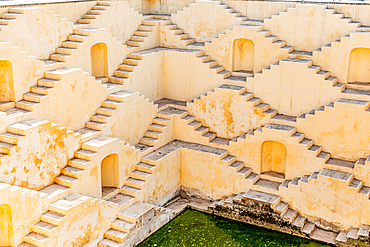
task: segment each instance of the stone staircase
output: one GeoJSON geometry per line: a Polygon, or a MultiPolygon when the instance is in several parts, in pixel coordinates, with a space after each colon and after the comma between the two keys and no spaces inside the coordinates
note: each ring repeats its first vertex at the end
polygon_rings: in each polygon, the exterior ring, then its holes
{"type": "Polygon", "coordinates": [[[153,15],[148,15],[143,18],[142,22],[134,33],[128,41],[126,41],[126,44],[128,48],[128,52],[135,52],[137,51],[155,47],[159,45],[155,41],[155,44],[150,44],[150,36],[155,35],[155,31],[159,24],[165,25],[169,23],[170,22],[165,16],[161,15],[156,16],[158,15],[152,16],[153,15]]]}
{"type": "Polygon", "coordinates": [[[98,19],[101,14],[110,7],[111,3],[110,1],[99,1],[95,4],[97,5],[92,6],[81,18],[77,19],[76,23],[74,23],[73,27],[74,29],[87,28],[91,28],[93,22],[97,19],[98,19]]]}
{"type": "Polygon", "coordinates": [[[217,214],[225,215],[224,211],[233,211],[237,208],[239,213],[236,216],[239,220],[248,221],[247,217],[250,215],[253,217],[263,217],[262,215],[269,219],[269,222],[274,222],[271,224],[286,225],[296,233],[294,234],[308,237],[320,241],[335,244],[338,234],[330,231],[326,231],[316,227],[314,223],[310,222],[306,217],[302,216],[294,209],[290,208],[289,204],[281,200],[282,197],[271,194],[255,190],[250,190],[247,192],[242,192],[237,195],[232,195],[215,202],[210,206],[210,210],[217,214]],[[254,215],[257,211],[253,209],[254,205],[260,205],[261,210],[258,211],[258,216],[254,215]]]}
{"type": "MultiPolygon", "coordinates": [[[[37,119],[30,119],[28,120],[22,121],[8,126],[6,132],[0,134],[0,165],[1,163],[1,158],[6,157],[11,154],[13,149],[17,148],[19,142],[20,142],[21,138],[25,137],[32,129],[38,128],[48,122],[48,121],[37,119]]],[[[54,127],[58,129],[59,130],[65,129],[64,127],[60,127],[57,125],[51,125],[54,127]]],[[[73,134],[71,130],[66,133],[73,134]]]]}
{"type": "Polygon", "coordinates": [[[185,115],[187,111],[168,106],[165,108],[160,110],[149,126],[147,131],[144,132],[144,137],[140,138],[139,143],[135,145],[136,149],[141,151],[141,155],[143,156],[154,150],[155,150],[164,145],[170,141],[172,136],[170,132],[172,129],[174,115],[178,115],[181,117],[185,115]]]}
{"type": "Polygon", "coordinates": [[[330,76],[330,72],[322,70],[319,66],[313,65],[313,62],[310,60],[291,58],[287,58],[285,59],[278,61],[280,62],[275,63],[268,67],[267,67],[260,71],[255,73],[253,77],[250,78],[250,80],[258,79],[258,78],[263,76],[264,73],[268,73],[275,66],[280,66],[282,62],[288,62],[295,63],[306,64],[307,68],[315,71],[315,73],[332,86],[339,89],[341,93],[345,88],[345,84],[341,83],[339,83],[337,78],[335,77],[330,76]]]}
{"type": "MultiPolygon", "coordinates": [[[[195,42],[195,39],[191,38],[183,29],[179,28],[177,24],[171,23],[169,24],[164,26],[166,30],[168,30],[171,36],[173,36],[176,39],[174,40],[178,45],[175,47],[181,48],[192,49],[203,50],[204,48],[205,42],[195,42]]],[[[219,8],[223,11],[228,15],[234,16],[237,21],[237,22],[241,22],[246,19],[246,16],[244,16],[239,12],[236,11],[232,8],[227,5],[222,3],[222,1],[212,1],[215,6],[219,8]]],[[[176,13],[174,15],[182,14],[182,12],[187,12],[197,4],[195,3],[190,3],[189,6],[185,7],[181,10],[180,10],[176,13]]],[[[172,15],[170,19],[175,19],[172,15]]],[[[168,39],[172,39],[172,37],[171,38],[168,39]]]]}
{"type": "MultiPolygon", "coordinates": [[[[191,115],[188,113],[180,119],[186,122],[186,128],[191,128],[191,132],[195,133],[195,137],[193,141],[198,142],[201,144],[208,145],[212,147],[221,148],[227,148],[230,141],[236,142],[236,138],[232,140],[225,138],[217,137],[217,134],[210,131],[209,127],[203,125],[201,121],[196,120],[196,117],[191,115]]],[[[216,91],[227,90],[237,91],[240,97],[246,97],[247,101],[253,105],[256,109],[259,112],[267,114],[272,117],[276,115],[278,111],[271,109],[269,105],[265,103],[263,103],[261,99],[257,97],[255,97],[253,93],[248,92],[246,87],[237,86],[228,84],[224,84],[198,97],[191,101],[187,102],[187,107],[190,108],[194,104],[198,103],[198,101],[203,100],[211,94],[216,91]]]]}
{"type": "Polygon", "coordinates": [[[20,246],[24,247],[29,246],[40,246],[38,247],[50,246],[50,241],[52,240],[53,236],[58,235],[58,228],[74,220],[70,217],[74,217],[72,213],[80,208],[82,214],[84,214],[83,208],[87,209],[86,208],[103,204],[106,205],[111,205],[113,203],[102,200],[88,197],[76,194],[71,194],[54,202],[48,205],[48,210],[40,216],[40,221],[35,224],[31,227],[31,232],[24,237],[23,240],[24,241],[20,246]]]}
{"type": "Polygon", "coordinates": [[[136,203],[121,211],[117,214],[117,218],[110,224],[110,229],[104,233],[104,238],[98,243],[97,247],[113,247],[124,246],[124,242],[138,231],[151,219],[156,215],[156,210],[154,205],[140,202],[136,202],[136,203]]]}
{"type": "Polygon", "coordinates": [[[50,59],[55,61],[55,63],[69,63],[69,61],[73,60],[74,56],[73,56],[76,50],[81,49],[80,47],[83,47],[83,43],[95,32],[102,32],[106,33],[103,35],[109,35],[113,42],[117,42],[117,43],[121,44],[121,42],[117,41],[117,38],[112,36],[112,34],[108,32],[104,29],[98,28],[85,28],[81,29],[74,29],[72,34],[68,35],[67,40],[63,41],[61,46],[56,49],[56,53],[50,55],[50,59]]]}
{"type": "Polygon", "coordinates": [[[5,30],[3,29],[9,28],[9,24],[10,24],[16,20],[18,16],[23,14],[24,12],[19,8],[9,8],[7,12],[1,14],[0,23],[0,31],[5,30]]]}
{"type": "Polygon", "coordinates": [[[120,91],[115,92],[108,95],[106,100],[103,101],[101,107],[98,108],[95,114],[91,116],[90,121],[87,122],[85,127],[96,131],[102,131],[106,128],[108,123],[111,119],[114,114],[117,114],[117,110],[122,102],[124,102],[126,97],[132,96],[137,94],[138,96],[144,99],[144,98],[148,101],[150,105],[151,105],[155,104],[153,102],[149,102],[149,99],[142,95],[139,96],[139,92],[132,92],[124,90],[120,90],[120,91]]]}

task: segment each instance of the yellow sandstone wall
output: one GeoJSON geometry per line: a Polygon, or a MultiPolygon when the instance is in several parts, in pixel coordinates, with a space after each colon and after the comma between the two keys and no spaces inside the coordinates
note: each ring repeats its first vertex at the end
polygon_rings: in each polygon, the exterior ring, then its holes
{"type": "Polygon", "coordinates": [[[48,204],[48,200],[46,194],[6,184],[0,183],[0,195],[1,199],[0,208],[2,214],[0,224],[2,226],[8,227],[9,234],[7,239],[0,239],[0,245],[17,246],[22,242],[22,238],[29,232],[32,225],[39,221],[39,217],[47,210],[48,204]],[[7,221],[4,223],[5,214],[7,221]]]}
{"type": "Polygon", "coordinates": [[[91,27],[94,28],[106,28],[108,32],[109,32],[120,41],[124,42],[128,40],[141,23],[142,15],[136,11],[129,5],[125,2],[121,1],[117,1],[110,4],[109,8],[100,15],[97,19],[93,21],[91,27]]]}
{"type": "Polygon", "coordinates": [[[360,158],[370,156],[369,147],[369,131],[367,127],[367,123],[370,116],[367,110],[369,106],[369,102],[355,100],[339,99],[334,102],[334,107],[327,107],[322,111],[315,111],[314,115],[306,114],[305,118],[297,118],[297,128],[304,132],[306,136],[314,140],[315,144],[320,145],[334,157],[355,161],[360,158]]]}
{"type": "Polygon", "coordinates": [[[339,97],[341,91],[341,87],[334,87],[333,81],[326,80],[327,73],[322,74],[318,73],[321,69],[317,66],[312,66],[312,62],[308,60],[284,59],[278,63],[271,65],[270,69],[265,69],[260,73],[256,73],[254,78],[247,78],[247,88],[251,90],[258,97],[262,98],[266,103],[270,104],[272,108],[278,110],[279,114],[284,114],[292,116],[296,116],[329,103],[339,97]]]}
{"type": "Polygon", "coordinates": [[[0,101],[18,101],[22,99],[24,93],[28,92],[30,89],[30,87],[36,85],[37,79],[43,76],[43,63],[32,56],[28,56],[28,52],[22,52],[20,48],[12,46],[12,44],[8,42],[0,42],[0,57],[1,63],[0,67],[1,71],[0,80],[1,80],[0,93],[0,101]],[[8,62],[11,64],[9,65],[5,64],[8,62]]]}
{"type": "Polygon", "coordinates": [[[235,16],[237,15],[230,13],[232,11],[225,9],[225,5],[220,5],[222,1],[197,1],[193,4],[190,4],[188,8],[184,8],[184,9],[171,16],[172,21],[175,23],[193,38],[197,41],[200,42],[210,41],[212,37],[214,37],[235,25],[240,24],[242,19],[235,16]]]}
{"type": "Polygon", "coordinates": [[[1,182],[28,188],[35,190],[39,190],[54,182],[54,178],[59,174],[61,169],[67,165],[67,160],[73,157],[73,153],[79,147],[79,137],[74,135],[74,133],[49,122],[44,120],[29,120],[12,125],[7,128],[9,132],[21,135],[15,144],[9,148],[8,155],[2,156],[0,160],[1,164],[0,168],[1,182]]]}
{"type": "MultiPolygon", "coordinates": [[[[76,130],[82,128],[89,119],[91,115],[95,114],[96,109],[100,106],[102,101],[106,99],[107,95],[106,86],[97,81],[87,73],[78,68],[66,68],[54,71],[50,71],[45,73],[49,78],[53,78],[57,81],[53,81],[53,89],[48,90],[48,94],[44,97],[40,98],[40,103],[34,107],[33,116],[36,118],[42,118],[53,122],[72,130],[76,130]]],[[[38,82],[43,85],[48,82],[38,82]]]]}
{"type": "Polygon", "coordinates": [[[231,90],[223,90],[216,87],[214,92],[208,92],[207,96],[203,96],[199,99],[195,99],[193,104],[188,104],[189,112],[203,122],[203,125],[210,127],[210,131],[217,133],[217,136],[231,139],[242,134],[267,124],[271,118],[269,114],[263,113],[261,109],[255,108],[253,102],[248,102],[248,98],[241,95],[239,91],[231,90]]]}
{"type": "Polygon", "coordinates": [[[53,53],[55,49],[60,43],[66,39],[68,34],[72,33],[72,23],[61,17],[52,12],[48,11],[45,7],[28,7],[24,8],[17,8],[9,9],[9,11],[18,13],[15,20],[10,21],[9,25],[0,31],[0,40],[10,42],[14,45],[20,47],[22,51],[28,51],[29,55],[33,55],[40,59],[47,59],[51,53],[53,53]]]}
{"type": "Polygon", "coordinates": [[[149,101],[145,96],[141,95],[137,92],[125,92],[123,93],[119,92],[108,96],[108,99],[116,100],[121,102],[111,118],[109,119],[107,124],[102,131],[104,135],[114,137],[133,145],[137,144],[139,140],[143,135],[143,134],[148,128],[156,114],[158,109],[158,106],[149,101]]]}
{"type": "Polygon", "coordinates": [[[266,19],[264,25],[266,29],[271,30],[273,34],[278,35],[280,39],[286,41],[289,45],[294,46],[296,50],[312,51],[319,48],[344,36],[357,29],[357,23],[350,24],[348,19],[341,19],[342,15],[333,14],[334,10],[326,8],[326,5],[320,5],[298,4],[293,8],[288,8],[286,12],[282,12],[278,15],[273,15],[270,19],[266,19]]]}

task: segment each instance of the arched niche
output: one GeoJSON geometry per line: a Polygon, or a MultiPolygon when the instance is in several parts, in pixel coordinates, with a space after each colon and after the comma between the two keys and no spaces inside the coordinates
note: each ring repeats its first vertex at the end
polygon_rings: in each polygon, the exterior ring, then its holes
{"type": "Polygon", "coordinates": [[[108,60],[107,45],[104,43],[97,43],[91,47],[91,68],[92,76],[98,77],[108,77],[108,60]]]}
{"type": "Polygon", "coordinates": [[[101,176],[102,192],[105,188],[109,188],[113,187],[118,188],[119,186],[119,159],[118,155],[114,153],[107,156],[102,160],[101,165],[101,176]]]}
{"type": "Polygon", "coordinates": [[[370,83],[370,48],[356,48],[351,51],[349,61],[348,79],[348,83],[354,83],[359,84],[370,83]]]}
{"type": "Polygon", "coordinates": [[[6,60],[0,60],[0,101],[4,102],[9,101],[13,101],[15,100],[14,87],[13,74],[12,65],[10,61],[6,60]]]}
{"type": "Polygon", "coordinates": [[[266,141],[262,144],[261,151],[261,173],[265,173],[265,174],[278,177],[285,178],[286,162],[287,151],[285,145],[281,143],[274,141],[266,141]]]}
{"type": "Polygon", "coordinates": [[[9,205],[5,204],[1,205],[0,206],[0,247],[4,246],[8,247],[9,246],[14,246],[13,239],[13,231],[12,218],[11,209],[9,205]]]}
{"type": "Polygon", "coordinates": [[[235,39],[233,43],[233,70],[234,72],[238,72],[253,73],[254,67],[254,42],[248,39],[240,38],[239,39],[235,39]]]}

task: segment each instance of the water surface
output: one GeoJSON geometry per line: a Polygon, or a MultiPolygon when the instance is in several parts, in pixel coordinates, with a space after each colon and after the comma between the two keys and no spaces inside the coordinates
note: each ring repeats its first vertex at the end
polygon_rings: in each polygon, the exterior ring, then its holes
{"type": "Polygon", "coordinates": [[[248,224],[200,212],[193,210],[187,209],[144,241],[137,247],[172,247],[176,246],[185,247],[268,247],[293,247],[297,246],[302,247],[323,247],[330,246],[294,236],[248,224]]]}

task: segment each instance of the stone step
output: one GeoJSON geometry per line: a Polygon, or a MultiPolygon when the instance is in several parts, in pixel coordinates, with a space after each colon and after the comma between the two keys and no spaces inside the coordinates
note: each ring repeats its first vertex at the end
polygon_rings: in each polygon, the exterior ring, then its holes
{"type": "Polygon", "coordinates": [[[50,237],[37,233],[32,232],[28,234],[22,239],[27,243],[32,244],[41,247],[46,247],[46,243],[49,238],[50,237]]]}
{"type": "Polygon", "coordinates": [[[122,193],[136,198],[138,193],[142,190],[129,186],[125,185],[119,190],[122,192],[122,193]]]}
{"type": "MultiPolygon", "coordinates": [[[[40,192],[45,193],[48,195],[48,199],[49,203],[51,203],[67,196],[71,193],[71,191],[69,187],[54,183],[40,190],[40,192]]],[[[46,222],[57,225],[57,224],[47,221],[46,222]]],[[[44,219],[43,221],[45,221],[44,219]]]]}
{"type": "Polygon", "coordinates": [[[273,190],[278,191],[281,184],[280,182],[273,181],[265,179],[260,178],[254,185],[255,186],[270,189],[268,190],[273,190]]]}
{"type": "Polygon", "coordinates": [[[111,229],[110,229],[104,233],[104,237],[108,239],[116,241],[122,243],[128,238],[128,233],[117,230],[111,229]]]}
{"type": "Polygon", "coordinates": [[[146,163],[141,162],[137,164],[135,165],[137,166],[135,166],[137,170],[149,173],[151,174],[155,168],[156,166],[146,163]]]}
{"type": "Polygon", "coordinates": [[[142,181],[147,181],[148,177],[152,174],[144,171],[136,170],[135,170],[130,173],[130,177],[137,179],[144,180],[142,181]]]}
{"type": "Polygon", "coordinates": [[[121,219],[115,219],[111,224],[111,228],[118,231],[129,233],[135,226],[135,224],[129,222],[121,219]]]}
{"type": "Polygon", "coordinates": [[[254,190],[250,190],[242,196],[242,200],[248,200],[257,201],[261,203],[269,205],[273,208],[280,202],[280,197],[278,196],[267,193],[254,190]]]}
{"type": "Polygon", "coordinates": [[[137,179],[129,177],[125,182],[125,185],[135,188],[140,189],[142,189],[142,187],[145,182],[144,180],[137,179]]]}
{"type": "Polygon", "coordinates": [[[62,174],[66,176],[72,177],[78,179],[80,179],[84,171],[83,169],[78,168],[70,166],[65,166],[67,167],[64,167],[61,171],[62,174]]]}
{"type": "Polygon", "coordinates": [[[135,197],[125,194],[118,192],[119,193],[115,194],[108,199],[107,200],[107,201],[115,203],[119,204],[118,205],[119,210],[121,211],[125,209],[135,203],[136,200],[135,197]]]}
{"type": "Polygon", "coordinates": [[[92,139],[102,135],[102,132],[98,130],[90,129],[92,128],[85,128],[87,127],[80,129],[75,131],[75,134],[81,134],[81,142],[83,143],[88,141],[92,139]]]}
{"type": "Polygon", "coordinates": [[[76,158],[71,158],[73,159],[68,160],[68,165],[72,167],[78,168],[83,170],[86,169],[86,165],[91,161],[88,160],[76,158]]]}
{"type": "Polygon", "coordinates": [[[315,224],[308,222],[306,222],[301,231],[309,236],[316,228],[315,224]]]}
{"type": "Polygon", "coordinates": [[[1,134],[0,135],[0,143],[7,143],[15,145],[17,145],[20,138],[24,136],[23,135],[19,135],[14,133],[9,132],[5,132],[1,134]]]}
{"type": "Polygon", "coordinates": [[[330,231],[327,231],[320,229],[317,228],[313,230],[313,231],[310,235],[310,236],[312,239],[328,243],[332,244],[336,244],[336,239],[338,234],[330,231]]]}
{"type": "Polygon", "coordinates": [[[0,152],[6,154],[10,154],[11,147],[12,148],[16,146],[17,145],[5,142],[0,142],[0,152]]]}
{"type": "Polygon", "coordinates": [[[31,227],[31,231],[36,233],[44,235],[49,237],[51,236],[53,231],[57,229],[57,225],[51,224],[43,221],[39,221],[31,227]]]}
{"type": "MultiPolygon", "coordinates": [[[[139,139],[139,143],[144,144],[150,146],[154,146],[156,141],[158,141],[158,139],[145,136],[139,139]]],[[[161,131],[160,133],[162,133],[161,131]]]]}
{"type": "Polygon", "coordinates": [[[274,210],[280,214],[280,215],[284,215],[286,213],[289,208],[289,207],[288,203],[281,201],[274,207],[274,210]]]}
{"type": "Polygon", "coordinates": [[[113,240],[104,238],[103,240],[98,243],[98,247],[121,247],[122,245],[121,243],[113,240]]]}
{"type": "Polygon", "coordinates": [[[138,222],[142,222],[153,217],[155,213],[154,210],[154,205],[153,205],[146,203],[140,202],[136,202],[136,203],[126,209],[122,211],[118,214],[118,218],[124,220],[133,224],[135,224],[138,222]]]}
{"type": "Polygon", "coordinates": [[[73,184],[77,179],[73,177],[64,175],[59,175],[59,176],[55,178],[55,183],[71,188],[73,184]]]}
{"type": "Polygon", "coordinates": [[[298,214],[298,212],[296,210],[292,209],[288,209],[284,215],[282,216],[283,218],[291,223],[294,221],[298,214]]]}

